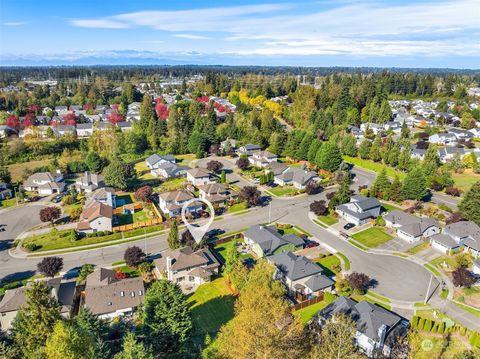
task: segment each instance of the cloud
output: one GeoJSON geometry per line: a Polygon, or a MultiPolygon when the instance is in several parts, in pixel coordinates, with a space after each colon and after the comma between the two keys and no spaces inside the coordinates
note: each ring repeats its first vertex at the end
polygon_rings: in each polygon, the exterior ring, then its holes
{"type": "Polygon", "coordinates": [[[89,28],[93,28],[114,29],[118,29],[129,28],[130,26],[129,24],[122,22],[109,19],[78,19],[73,21],[72,19],[71,24],[78,27],[89,28]]]}
{"type": "Polygon", "coordinates": [[[189,39],[200,40],[204,40],[209,39],[208,37],[199,35],[189,34],[173,34],[172,37],[181,38],[189,39]]]}
{"type": "Polygon", "coordinates": [[[19,21],[15,22],[6,22],[2,23],[2,25],[7,26],[20,26],[25,25],[28,23],[23,21],[22,21],[19,21]]]}

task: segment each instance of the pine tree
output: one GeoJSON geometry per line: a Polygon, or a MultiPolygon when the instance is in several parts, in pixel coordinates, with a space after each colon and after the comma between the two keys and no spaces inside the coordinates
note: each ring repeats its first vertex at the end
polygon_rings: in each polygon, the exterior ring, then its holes
{"type": "Polygon", "coordinates": [[[318,151],[318,149],[322,146],[322,142],[320,140],[316,139],[314,139],[311,143],[307,154],[307,158],[310,163],[314,163],[315,161],[316,155],[318,151]]]}
{"type": "Polygon", "coordinates": [[[44,351],[47,359],[54,359],[58,358],[67,359],[91,359],[95,357],[95,349],[93,339],[93,335],[87,331],[75,326],[69,322],[61,321],[57,321],[53,329],[53,332],[48,337],[44,351]]]}
{"type": "Polygon", "coordinates": [[[368,139],[364,139],[361,143],[359,147],[358,152],[360,156],[361,159],[369,159],[371,150],[372,144],[368,139]]]}
{"type": "Polygon", "coordinates": [[[145,94],[142,103],[140,107],[139,112],[140,118],[135,127],[141,132],[143,133],[147,133],[148,128],[151,121],[155,119],[155,114],[153,108],[151,97],[146,92],[145,94]]]}
{"type": "Polygon", "coordinates": [[[381,136],[379,133],[375,138],[375,139],[370,149],[370,151],[369,158],[375,162],[377,162],[381,160],[381,136]]]}
{"type": "Polygon", "coordinates": [[[354,157],[357,155],[356,140],[353,134],[348,134],[343,137],[342,143],[342,147],[341,149],[343,154],[349,156],[354,157]]]}
{"type": "Polygon", "coordinates": [[[122,347],[122,351],[115,355],[114,359],[155,359],[149,349],[145,348],[143,344],[137,341],[134,334],[129,331],[124,337],[122,347]]]}
{"type": "Polygon", "coordinates": [[[336,143],[330,141],[323,144],[321,148],[319,149],[315,159],[315,164],[322,169],[332,172],[336,171],[339,167],[343,160],[341,153],[336,143]]]}
{"type": "Polygon", "coordinates": [[[181,245],[179,239],[179,235],[177,223],[175,219],[172,219],[170,223],[170,229],[168,238],[168,242],[170,249],[175,249],[180,247],[181,245]]]}
{"type": "Polygon", "coordinates": [[[423,172],[420,167],[416,167],[409,171],[404,181],[403,188],[403,195],[405,199],[418,200],[422,200],[428,193],[425,177],[423,172]]]}
{"type": "Polygon", "coordinates": [[[346,203],[350,201],[351,192],[349,188],[350,182],[351,181],[350,177],[347,173],[343,178],[339,189],[332,198],[329,202],[328,206],[330,209],[334,209],[338,205],[346,203]]]}
{"type": "Polygon", "coordinates": [[[227,182],[226,178],[226,174],[225,170],[222,170],[221,172],[220,183],[226,184],[227,182]]]}
{"type": "Polygon", "coordinates": [[[403,188],[402,183],[397,175],[395,178],[390,187],[388,192],[387,193],[386,199],[397,202],[403,200],[403,188]]]}
{"type": "Polygon", "coordinates": [[[480,181],[474,184],[465,194],[462,200],[459,205],[459,209],[463,216],[465,218],[474,222],[480,226],[480,181]]]}
{"type": "Polygon", "coordinates": [[[374,182],[372,185],[371,190],[371,194],[376,197],[383,198],[385,198],[386,195],[390,189],[391,185],[390,181],[389,181],[386,170],[386,167],[383,167],[381,171],[376,177],[374,182]]]}
{"type": "Polygon", "coordinates": [[[388,164],[393,167],[397,167],[399,162],[400,153],[401,153],[399,144],[397,143],[395,143],[395,144],[390,152],[387,154],[388,158],[388,164]]]}

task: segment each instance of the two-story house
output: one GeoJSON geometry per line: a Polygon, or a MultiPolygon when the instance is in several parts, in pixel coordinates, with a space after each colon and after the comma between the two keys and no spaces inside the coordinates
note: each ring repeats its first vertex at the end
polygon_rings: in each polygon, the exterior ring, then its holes
{"type": "Polygon", "coordinates": [[[218,183],[211,183],[202,186],[198,186],[199,192],[199,198],[207,200],[213,204],[222,205],[228,201],[236,198],[238,195],[237,193],[224,184],[218,183]]]}
{"type": "Polygon", "coordinates": [[[97,189],[105,186],[103,176],[99,174],[93,174],[87,170],[83,175],[77,178],[75,183],[75,187],[78,192],[91,193],[97,189]]]}
{"type": "Polygon", "coordinates": [[[154,154],[150,156],[149,156],[145,161],[149,169],[152,170],[164,163],[175,163],[175,157],[172,155],[162,155],[154,154]]]}
{"type": "Polygon", "coordinates": [[[204,169],[200,168],[193,168],[186,171],[187,181],[194,185],[195,186],[205,185],[213,182],[211,179],[211,173],[208,171],[204,169]]]}
{"type": "MultiPolygon", "coordinates": [[[[159,194],[159,206],[163,213],[171,217],[175,216],[180,215],[183,205],[188,201],[195,198],[192,193],[184,189],[172,191],[159,194]]],[[[201,202],[193,202],[186,208],[186,212],[189,213],[199,212],[202,208],[201,202]]]]}
{"type": "Polygon", "coordinates": [[[381,204],[379,200],[375,198],[370,198],[360,195],[355,195],[351,197],[351,198],[349,203],[342,204],[336,207],[335,210],[339,215],[347,221],[355,224],[356,225],[361,225],[367,223],[369,220],[374,219],[380,214],[381,208],[381,204]]]}
{"type": "Polygon", "coordinates": [[[276,254],[287,251],[293,252],[303,248],[304,244],[304,240],[295,234],[281,235],[274,226],[254,225],[244,232],[244,238],[245,242],[258,257],[263,257],[276,254]]]}
{"type": "Polygon", "coordinates": [[[237,149],[237,151],[236,151],[239,156],[244,155],[249,156],[253,155],[253,153],[260,151],[261,151],[261,147],[259,145],[255,144],[245,144],[237,149]]]}
{"type": "Polygon", "coordinates": [[[264,168],[268,166],[271,162],[276,162],[278,158],[278,156],[268,151],[255,151],[257,152],[253,152],[251,156],[249,157],[249,161],[253,166],[258,167],[264,168]]]}
{"type": "Polygon", "coordinates": [[[77,224],[77,231],[83,233],[106,232],[104,231],[112,232],[113,208],[110,206],[99,202],[95,202],[88,207],[84,208],[80,216],[79,221],[77,224]]]}
{"type": "Polygon", "coordinates": [[[27,191],[35,191],[42,195],[50,195],[54,193],[60,193],[64,191],[65,187],[64,178],[60,171],[58,169],[57,172],[53,174],[49,172],[38,172],[31,175],[26,180],[23,184],[23,188],[27,191]]]}

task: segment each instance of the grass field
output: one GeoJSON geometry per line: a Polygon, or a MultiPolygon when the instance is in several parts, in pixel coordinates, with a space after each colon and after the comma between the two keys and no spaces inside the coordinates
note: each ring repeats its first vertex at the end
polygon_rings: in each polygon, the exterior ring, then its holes
{"type": "Polygon", "coordinates": [[[324,270],[324,274],[328,276],[332,276],[339,272],[339,268],[341,271],[341,264],[340,260],[337,256],[333,255],[329,255],[316,261],[324,270]]]}
{"type": "Polygon", "coordinates": [[[167,180],[161,184],[161,185],[154,188],[155,191],[160,193],[164,192],[177,190],[183,188],[186,182],[186,178],[181,177],[173,179],[167,180]]]}
{"type": "Polygon", "coordinates": [[[334,295],[329,293],[325,293],[325,295],[324,300],[318,303],[309,306],[302,309],[297,310],[293,312],[294,315],[299,317],[301,320],[303,324],[307,324],[313,317],[317,313],[324,308],[329,304],[335,299],[334,295]]]}
{"type": "Polygon", "coordinates": [[[336,218],[330,215],[326,215],[324,216],[318,216],[317,219],[323,223],[328,226],[334,225],[334,224],[338,223],[339,220],[336,218]]]}
{"type": "Polygon", "coordinates": [[[344,160],[349,163],[361,168],[372,171],[377,173],[381,172],[384,167],[386,168],[387,175],[392,178],[396,178],[394,177],[397,176],[402,180],[406,177],[406,173],[397,170],[391,167],[385,166],[383,164],[379,163],[369,160],[364,160],[359,158],[347,156],[343,156],[344,160]]]}
{"type": "Polygon", "coordinates": [[[352,237],[354,239],[358,242],[367,247],[372,248],[376,247],[387,242],[393,238],[393,237],[386,233],[381,228],[377,227],[373,227],[366,230],[353,234],[352,237]]]}
{"type": "Polygon", "coordinates": [[[300,190],[292,186],[276,186],[278,187],[269,188],[268,191],[269,192],[274,195],[279,197],[282,196],[291,196],[300,193],[300,190]]]}
{"type": "Polygon", "coordinates": [[[11,207],[16,205],[16,200],[15,198],[11,198],[11,199],[0,200],[0,209],[2,208],[6,208],[11,207]]]}
{"type": "Polygon", "coordinates": [[[34,169],[39,167],[46,166],[50,164],[51,159],[44,159],[42,160],[38,160],[20,163],[13,164],[7,166],[11,174],[12,178],[12,182],[21,181],[25,169],[34,169]]]}
{"type": "Polygon", "coordinates": [[[467,169],[462,173],[453,173],[452,176],[455,182],[455,185],[459,188],[464,191],[466,191],[475,183],[479,181],[480,181],[480,174],[475,174],[471,169],[467,169]]]}
{"type": "Polygon", "coordinates": [[[382,202],[382,211],[384,212],[388,211],[389,212],[395,210],[397,210],[404,211],[399,207],[388,203],[382,202]]]}
{"type": "Polygon", "coordinates": [[[211,282],[202,285],[192,294],[187,298],[190,305],[193,323],[195,342],[203,344],[203,341],[206,334],[215,335],[222,325],[226,323],[234,317],[234,298],[229,289],[224,278],[221,277],[211,282]]]}
{"type": "Polygon", "coordinates": [[[230,213],[234,213],[246,210],[248,207],[246,202],[242,202],[234,204],[232,206],[228,207],[227,212],[230,213]]]}

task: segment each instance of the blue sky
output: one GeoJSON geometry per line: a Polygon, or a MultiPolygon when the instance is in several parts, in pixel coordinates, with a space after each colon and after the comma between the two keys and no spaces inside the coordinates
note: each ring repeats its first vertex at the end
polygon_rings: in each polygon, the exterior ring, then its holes
{"type": "Polygon", "coordinates": [[[398,1],[321,0],[317,1],[200,1],[106,0],[95,1],[89,0],[52,1],[46,0],[0,0],[0,65],[27,64],[69,64],[172,63],[248,65],[356,66],[480,68],[480,0],[398,1]]]}

